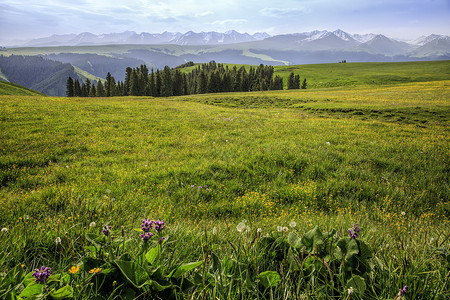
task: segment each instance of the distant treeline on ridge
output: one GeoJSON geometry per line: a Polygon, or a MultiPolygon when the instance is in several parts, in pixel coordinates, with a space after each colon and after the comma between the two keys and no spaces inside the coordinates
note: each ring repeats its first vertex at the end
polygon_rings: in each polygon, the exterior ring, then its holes
{"type": "MultiPolygon", "coordinates": [[[[283,90],[283,79],[277,75],[273,78],[274,70],[273,66],[267,66],[261,65],[247,69],[243,66],[239,68],[235,66],[231,68],[212,61],[206,64],[199,65],[189,73],[180,71],[181,68],[195,66],[192,61],[172,69],[165,65],[164,70],[149,71],[145,64],[135,68],[127,67],[125,80],[116,82],[113,76],[108,72],[105,82],[99,81],[96,85],[88,79],[82,83],[69,77],[67,81],[66,92],[67,97],[101,97],[124,96],[143,96],[164,97],[194,94],[226,92],[239,92],[273,90],[283,90]]],[[[287,89],[300,89],[300,77],[291,73],[287,83],[287,89]]],[[[301,88],[306,88],[306,79],[304,79],[301,88]]]]}

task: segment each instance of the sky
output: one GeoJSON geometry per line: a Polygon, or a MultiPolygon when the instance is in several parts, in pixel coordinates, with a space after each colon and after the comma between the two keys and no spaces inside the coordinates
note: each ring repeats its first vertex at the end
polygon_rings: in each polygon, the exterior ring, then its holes
{"type": "Polygon", "coordinates": [[[434,33],[437,34],[450,35],[450,0],[247,0],[215,0],[211,1],[187,0],[128,0],[124,1],[112,0],[78,0],[74,1],[46,0],[33,1],[25,0],[0,0],[0,44],[15,40],[25,40],[59,34],[90,32],[95,34],[121,32],[128,30],[138,32],[161,33],[165,31],[184,33],[191,30],[195,32],[208,31],[224,32],[230,30],[249,33],[266,32],[272,35],[287,33],[305,32],[315,30],[334,30],[341,29],[349,33],[375,33],[407,40],[434,33]]]}

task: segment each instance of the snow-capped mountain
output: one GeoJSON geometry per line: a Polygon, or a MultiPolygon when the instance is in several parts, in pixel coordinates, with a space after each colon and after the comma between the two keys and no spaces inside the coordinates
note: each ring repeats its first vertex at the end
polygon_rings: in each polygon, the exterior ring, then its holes
{"type": "Polygon", "coordinates": [[[416,57],[439,55],[450,55],[449,43],[450,37],[434,34],[406,42],[387,37],[380,34],[351,34],[339,29],[334,31],[320,30],[271,36],[263,31],[252,35],[231,30],[223,33],[213,31],[205,32],[197,32],[189,31],[183,34],[179,32],[147,33],[148,32],[137,33],[133,31],[127,31],[120,33],[113,33],[96,35],[88,32],[79,34],[55,35],[46,38],[34,39],[19,46],[69,46],[92,45],[122,44],[137,45],[155,45],[170,44],[196,46],[222,46],[246,43],[238,47],[287,51],[305,51],[309,52],[322,51],[341,51],[389,56],[402,55],[412,55],[416,57]]]}
{"type": "Polygon", "coordinates": [[[63,35],[53,35],[49,37],[31,40],[19,46],[69,46],[90,45],[113,44],[166,44],[189,45],[210,45],[231,44],[245,42],[258,41],[271,36],[264,32],[251,35],[247,33],[240,33],[234,30],[231,30],[224,33],[213,32],[215,31],[197,33],[190,31],[183,34],[178,32],[149,33],[143,32],[139,34],[133,31],[127,31],[120,33],[113,33],[96,35],[88,32],[84,32],[77,35],[73,34],[63,35]]]}

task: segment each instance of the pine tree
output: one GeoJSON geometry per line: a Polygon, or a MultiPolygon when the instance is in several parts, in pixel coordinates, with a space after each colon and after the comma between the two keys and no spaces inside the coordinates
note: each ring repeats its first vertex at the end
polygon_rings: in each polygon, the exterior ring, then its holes
{"type": "Polygon", "coordinates": [[[161,71],[157,70],[156,75],[155,92],[155,97],[160,97],[161,95],[162,82],[161,75],[161,71]]]}
{"type": "Polygon", "coordinates": [[[89,94],[88,96],[91,97],[95,97],[96,95],[96,89],[94,84],[92,84],[90,89],[89,94]]]}
{"type": "Polygon", "coordinates": [[[106,97],[110,97],[112,95],[110,94],[111,88],[111,76],[110,72],[108,72],[106,77],[105,86],[105,95],[106,97]]]}
{"type": "Polygon", "coordinates": [[[74,96],[80,97],[82,94],[81,86],[80,83],[78,79],[76,79],[74,83],[74,96]]]}
{"type": "Polygon", "coordinates": [[[295,75],[294,80],[294,89],[299,89],[300,87],[300,77],[299,75],[295,75]]]}
{"type": "Polygon", "coordinates": [[[97,85],[96,92],[96,96],[99,97],[105,97],[106,93],[105,94],[104,86],[101,80],[100,79],[97,85]]]}
{"type": "Polygon", "coordinates": [[[183,77],[181,73],[178,69],[176,69],[173,76],[173,80],[172,84],[173,88],[173,94],[174,96],[178,96],[183,94],[183,77]]]}
{"type": "Polygon", "coordinates": [[[132,69],[131,67],[127,67],[126,70],[126,72],[124,84],[124,90],[125,96],[130,95],[130,84],[132,69]]]}
{"type": "Polygon", "coordinates": [[[287,85],[287,89],[295,89],[295,83],[294,74],[295,73],[291,72],[288,78],[287,85]]]}
{"type": "Polygon", "coordinates": [[[161,96],[166,97],[172,96],[173,95],[172,78],[171,71],[169,67],[167,66],[165,66],[162,73],[162,81],[161,92],[161,96]]]}
{"type": "Polygon", "coordinates": [[[302,83],[301,88],[302,89],[306,89],[307,87],[307,82],[306,78],[305,78],[302,83]]]}
{"type": "Polygon", "coordinates": [[[136,96],[138,96],[140,91],[139,82],[138,76],[136,70],[133,70],[131,74],[131,76],[129,84],[130,86],[129,95],[136,96]]]}
{"type": "Polygon", "coordinates": [[[66,89],[66,96],[69,97],[74,97],[74,82],[72,78],[70,76],[67,80],[66,89]]]}
{"type": "Polygon", "coordinates": [[[198,76],[197,81],[197,87],[196,89],[198,94],[202,94],[207,93],[208,89],[208,81],[204,70],[201,70],[198,76]]]}

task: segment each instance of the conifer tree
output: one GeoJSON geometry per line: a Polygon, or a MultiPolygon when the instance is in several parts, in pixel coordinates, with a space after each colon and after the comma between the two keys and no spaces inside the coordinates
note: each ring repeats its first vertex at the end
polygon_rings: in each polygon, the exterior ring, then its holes
{"type": "Polygon", "coordinates": [[[300,89],[300,77],[299,75],[295,75],[294,80],[294,89],[300,89]]]}
{"type": "Polygon", "coordinates": [[[166,97],[172,96],[173,94],[172,77],[170,68],[167,66],[165,66],[163,71],[162,74],[162,81],[161,92],[161,96],[166,97]]]}
{"type": "Polygon", "coordinates": [[[66,96],[69,97],[74,97],[74,82],[72,78],[70,76],[67,80],[66,87],[66,96]]]}
{"type": "Polygon", "coordinates": [[[92,84],[90,89],[89,94],[88,96],[91,97],[95,97],[96,95],[96,88],[94,84],[92,84]]]}
{"type": "Polygon", "coordinates": [[[96,92],[96,96],[99,97],[105,97],[106,95],[104,88],[104,86],[101,80],[99,80],[97,84],[96,92]]]}
{"type": "Polygon", "coordinates": [[[204,70],[201,70],[198,76],[197,81],[197,87],[196,89],[199,94],[207,93],[208,89],[208,81],[204,70]]]}
{"type": "Polygon", "coordinates": [[[295,80],[294,76],[295,77],[293,72],[291,72],[288,78],[287,85],[287,89],[295,89],[295,80]]]}
{"type": "Polygon", "coordinates": [[[302,89],[306,89],[307,87],[307,82],[306,78],[305,78],[302,83],[301,88],[302,89]]]}
{"type": "Polygon", "coordinates": [[[155,92],[155,97],[160,97],[161,95],[161,88],[162,84],[161,71],[157,70],[156,75],[155,92]]]}
{"type": "Polygon", "coordinates": [[[77,97],[81,96],[82,92],[81,90],[81,86],[79,81],[77,78],[74,83],[74,96],[78,96],[77,97]]]}

